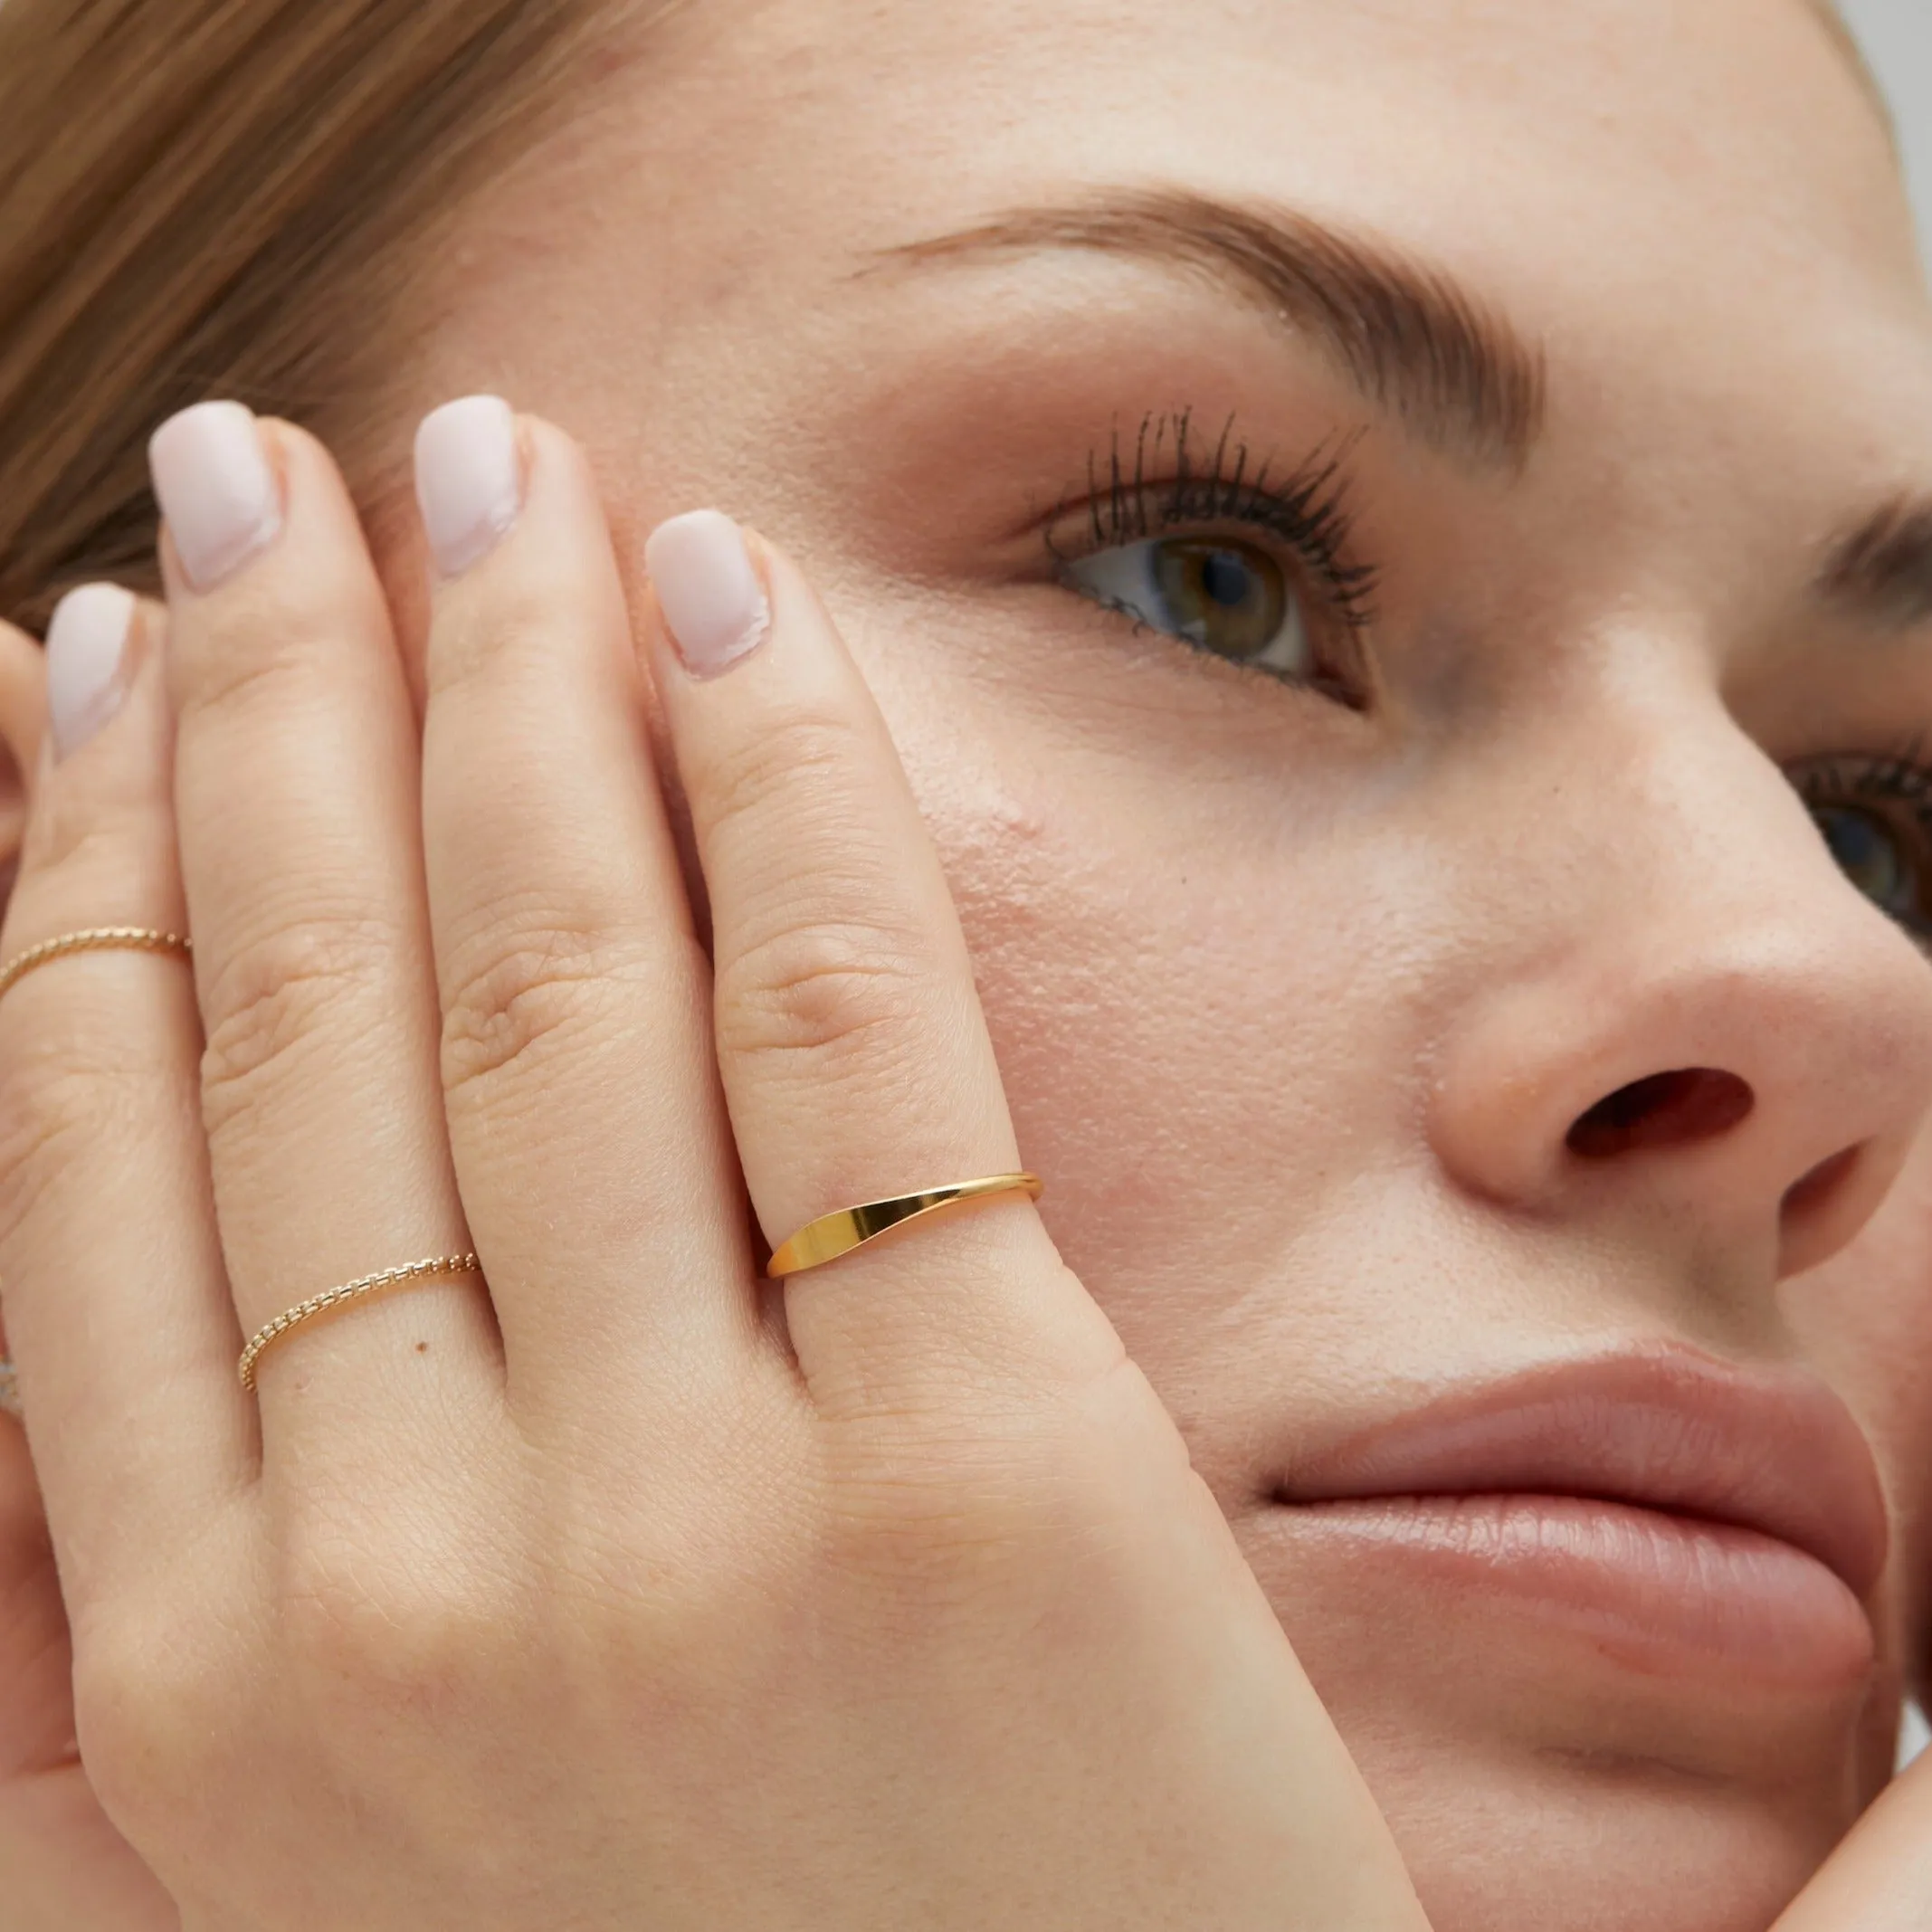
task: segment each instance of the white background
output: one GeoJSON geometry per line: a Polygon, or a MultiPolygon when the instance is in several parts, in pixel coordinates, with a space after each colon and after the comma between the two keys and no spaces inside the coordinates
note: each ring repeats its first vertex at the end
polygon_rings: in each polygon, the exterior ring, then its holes
{"type": "Polygon", "coordinates": [[[1841,0],[1842,8],[1864,44],[1896,107],[1908,167],[1918,198],[1928,256],[1932,256],[1932,0],[1841,0]]]}

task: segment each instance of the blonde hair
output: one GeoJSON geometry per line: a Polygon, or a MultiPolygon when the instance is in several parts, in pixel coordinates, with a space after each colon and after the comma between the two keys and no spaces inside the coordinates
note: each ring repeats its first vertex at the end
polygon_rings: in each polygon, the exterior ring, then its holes
{"type": "Polygon", "coordinates": [[[232,396],[316,426],[357,476],[382,374],[383,318],[402,283],[412,241],[560,105],[597,0],[0,0],[0,614],[37,631],[63,590],[93,577],[151,585],[155,516],[145,469],[146,437],[173,409],[211,395],[232,396]]]}

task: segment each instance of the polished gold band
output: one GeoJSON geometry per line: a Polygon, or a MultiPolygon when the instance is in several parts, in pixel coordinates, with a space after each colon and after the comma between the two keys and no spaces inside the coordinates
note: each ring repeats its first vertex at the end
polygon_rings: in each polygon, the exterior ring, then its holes
{"type": "Polygon", "coordinates": [[[824,1265],[900,1225],[963,1204],[983,1202],[1008,1194],[1023,1194],[1037,1201],[1042,1191],[1042,1183],[1032,1173],[1014,1173],[970,1181],[842,1209],[816,1219],[792,1235],[772,1256],[766,1269],[767,1277],[777,1279],[824,1265]]]}
{"type": "Polygon", "coordinates": [[[131,928],[114,928],[78,931],[52,939],[20,954],[0,969],[0,998],[31,973],[52,961],[71,955],[92,951],[134,951],[171,954],[186,959],[192,953],[191,942],[185,937],[152,929],[131,928]]]}
{"type": "Polygon", "coordinates": [[[451,1277],[481,1272],[479,1258],[473,1254],[433,1258],[359,1279],[319,1294],[285,1311],[253,1335],[237,1362],[240,1381],[243,1390],[254,1390],[256,1365],[264,1351],[297,1327],[332,1309],[394,1287],[435,1277],[451,1277]]]}

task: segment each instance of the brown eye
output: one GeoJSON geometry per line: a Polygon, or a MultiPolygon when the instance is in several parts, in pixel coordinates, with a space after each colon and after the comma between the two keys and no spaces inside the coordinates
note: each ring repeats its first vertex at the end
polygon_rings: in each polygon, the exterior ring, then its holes
{"type": "Polygon", "coordinates": [[[1077,589],[1151,627],[1232,661],[1253,665],[1293,680],[1309,680],[1317,668],[1302,606],[1281,564],[1261,547],[1231,538],[1170,536],[1115,547],[1068,565],[1066,575],[1077,589]]]}

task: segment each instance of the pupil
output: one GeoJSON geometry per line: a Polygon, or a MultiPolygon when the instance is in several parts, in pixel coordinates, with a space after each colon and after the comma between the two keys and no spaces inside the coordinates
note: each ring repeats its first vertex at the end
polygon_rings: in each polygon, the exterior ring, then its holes
{"type": "Polygon", "coordinates": [[[1851,881],[1878,906],[1899,918],[1914,911],[1918,886],[1910,861],[1893,829],[1872,814],[1843,806],[1820,809],[1813,814],[1832,856],[1851,881]]]}
{"type": "Polygon", "coordinates": [[[1210,601],[1223,609],[1238,609],[1246,603],[1252,592],[1252,576],[1244,560],[1223,549],[1210,553],[1202,563],[1202,588],[1210,601]]]}

